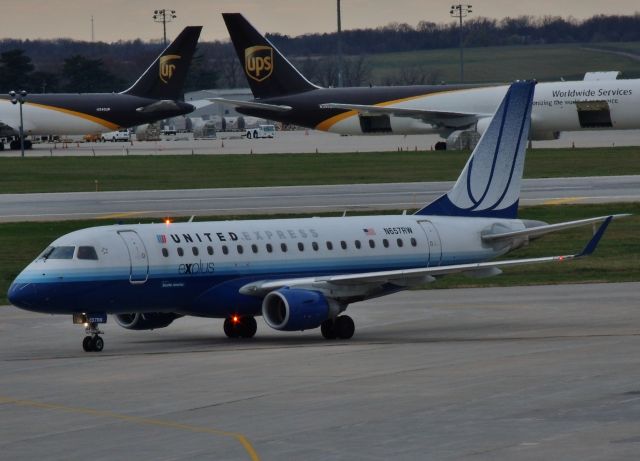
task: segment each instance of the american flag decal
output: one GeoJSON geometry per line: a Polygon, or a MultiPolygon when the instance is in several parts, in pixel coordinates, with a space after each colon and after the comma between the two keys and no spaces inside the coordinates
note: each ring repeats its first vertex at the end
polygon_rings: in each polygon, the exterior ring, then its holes
{"type": "Polygon", "coordinates": [[[162,234],[157,234],[157,237],[158,243],[165,244],[167,243],[166,235],[162,234]]]}
{"type": "Polygon", "coordinates": [[[377,234],[373,228],[366,228],[362,230],[364,231],[364,233],[369,236],[373,236],[377,234]]]}

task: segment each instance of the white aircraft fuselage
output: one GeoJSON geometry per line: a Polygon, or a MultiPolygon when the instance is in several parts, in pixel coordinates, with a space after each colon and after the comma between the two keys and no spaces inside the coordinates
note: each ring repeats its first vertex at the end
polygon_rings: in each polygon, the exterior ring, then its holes
{"type": "MultiPolygon", "coordinates": [[[[623,80],[581,81],[539,83],[536,87],[532,110],[530,138],[534,140],[553,139],[562,131],[572,131],[610,129],[619,130],[640,129],[640,79],[623,80]],[[601,120],[589,119],[587,112],[598,112],[593,110],[582,110],[582,120],[576,103],[583,103],[592,102],[607,105],[600,112],[605,118],[601,120]],[[610,118],[610,124],[606,118],[607,111],[610,118]]],[[[476,128],[481,135],[509,87],[507,84],[502,86],[461,89],[431,93],[384,105],[386,109],[396,108],[438,112],[452,112],[477,114],[476,128]]],[[[390,115],[391,132],[398,134],[413,134],[442,133],[444,127],[435,123],[425,122],[415,117],[390,115]]],[[[364,134],[360,118],[360,114],[355,112],[333,123],[326,123],[320,127],[335,133],[353,135],[364,134]]]]}
{"type": "MultiPolygon", "coordinates": [[[[511,245],[485,246],[481,240],[482,233],[494,230],[519,230],[525,227],[521,220],[459,218],[391,215],[383,216],[237,221],[103,226],[77,231],[63,236],[50,245],[55,248],[70,248],[65,259],[54,257],[39,257],[21,273],[12,291],[19,292],[22,308],[64,314],[92,310],[117,314],[133,312],[168,312],[209,317],[227,317],[231,308],[236,315],[260,315],[262,299],[237,292],[241,287],[257,280],[315,276],[471,263],[491,259],[509,250],[511,245]],[[78,259],[80,247],[92,247],[98,259],[78,259]]],[[[375,285],[355,297],[364,298],[385,293],[385,289],[375,285]]],[[[399,287],[390,285],[387,291],[397,291],[399,287]]]]}

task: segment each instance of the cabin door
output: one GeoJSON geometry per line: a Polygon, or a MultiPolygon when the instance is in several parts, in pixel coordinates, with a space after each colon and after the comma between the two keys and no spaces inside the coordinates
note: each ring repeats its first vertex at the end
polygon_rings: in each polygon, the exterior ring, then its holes
{"type": "Polygon", "coordinates": [[[128,250],[130,263],[130,282],[133,284],[142,284],[146,282],[148,278],[149,269],[148,256],[143,242],[139,235],[134,230],[125,230],[117,232],[123,240],[128,250]]]}
{"type": "Polygon", "coordinates": [[[429,260],[428,265],[430,267],[434,266],[438,266],[441,264],[442,256],[442,249],[440,237],[437,230],[433,224],[429,221],[424,220],[419,222],[427,237],[429,254],[428,256],[429,260]]]}

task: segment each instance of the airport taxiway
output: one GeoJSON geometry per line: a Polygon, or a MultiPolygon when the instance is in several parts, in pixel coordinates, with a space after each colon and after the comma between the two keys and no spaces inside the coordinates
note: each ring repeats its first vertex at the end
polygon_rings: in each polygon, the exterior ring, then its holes
{"type": "Polygon", "coordinates": [[[272,331],[259,319],[258,336],[252,340],[232,341],[223,338],[221,320],[181,318],[168,328],[149,332],[126,331],[111,321],[106,326],[104,353],[81,352],[82,328],[72,325],[70,318],[34,314],[8,307],[0,309],[0,454],[1,459],[100,460],[125,459],[154,460],[270,460],[297,459],[312,460],[514,460],[564,459],[570,460],[637,459],[640,452],[640,283],[414,291],[356,304],[348,308],[358,327],[352,341],[327,343],[317,332],[283,333],[272,331]]]}
{"type": "MultiPolygon", "coordinates": [[[[453,182],[421,182],[415,183],[367,184],[312,186],[264,187],[146,191],[10,194],[0,194],[0,222],[99,218],[116,219],[131,217],[147,217],[224,215],[315,212],[358,210],[415,209],[433,200],[451,188],[453,182]]],[[[547,204],[592,203],[640,201],[640,175],[579,178],[526,179],[523,183],[521,203],[525,205],[547,204]]]]}

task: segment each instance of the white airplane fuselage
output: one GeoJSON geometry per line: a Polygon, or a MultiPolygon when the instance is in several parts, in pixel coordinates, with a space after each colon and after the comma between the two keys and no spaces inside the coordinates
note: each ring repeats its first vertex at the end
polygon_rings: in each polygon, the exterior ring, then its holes
{"type": "MultiPolygon", "coordinates": [[[[530,138],[536,140],[557,137],[557,132],[568,131],[610,129],[617,130],[640,129],[640,79],[623,80],[583,81],[539,83],[536,87],[532,110],[530,138]],[[600,111],[606,120],[589,120],[588,115],[581,120],[576,102],[598,102],[607,106],[600,111]],[[606,112],[610,113],[610,127],[606,119],[606,112]]],[[[461,89],[418,96],[392,104],[384,104],[386,108],[396,107],[406,109],[418,109],[428,111],[454,112],[488,114],[477,122],[478,131],[482,133],[508,89],[508,84],[503,86],[461,89]]],[[[391,115],[390,120],[392,132],[396,134],[420,134],[442,132],[442,127],[424,122],[416,118],[391,115]]],[[[342,134],[355,135],[364,133],[357,113],[353,113],[328,127],[327,131],[342,134]]]]}
{"type": "Polygon", "coordinates": [[[524,224],[518,219],[475,218],[405,215],[355,217],[127,225],[96,227],[70,233],[52,242],[51,247],[70,247],[67,259],[37,258],[18,276],[11,289],[10,297],[19,293],[22,308],[51,313],[84,312],[88,308],[113,314],[132,312],[170,312],[211,317],[227,317],[231,307],[238,315],[259,315],[262,299],[237,294],[240,287],[256,280],[328,274],[363,272],[471,263],[493,258],[509,250],[510,246],[491,246],[482,243],[481,234],[488,232],[524,229],[524,224]],[[97,259],[79,259],[80,247],[93,247],[97,259]],[[28,290],[33,290],[34,304],[30,307],[28,290]]]}

